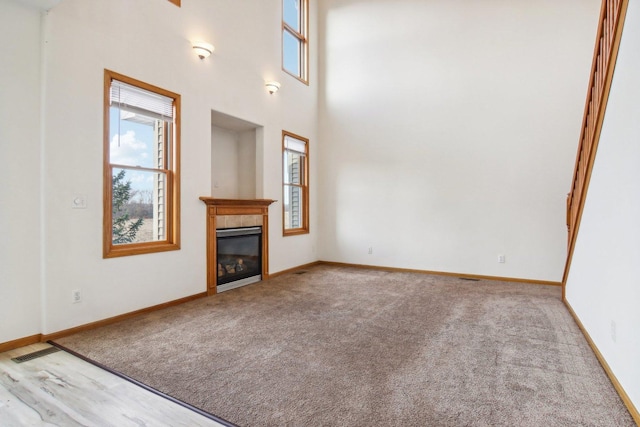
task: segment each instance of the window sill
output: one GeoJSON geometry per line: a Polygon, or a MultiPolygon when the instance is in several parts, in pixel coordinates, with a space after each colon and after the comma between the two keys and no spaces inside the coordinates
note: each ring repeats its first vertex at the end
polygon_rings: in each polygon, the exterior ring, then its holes
{"type": "Polygon", "coordinates": [[[180,245],[176,243],[160,242],[155,242],[151,243],[137,243],[122,245],[116,245],[118,246],[110,245],[108,248],[104,247],[103,258],[111,258],[136,255],[170,251],[180,249],[180,245]]]}
{"type": "Polygon", "coordinates": [[[284,237],[296,235],[309,234],[309,230],[307,229],[293,229],[289,230],[283,230],[283,235],[284,237]]]}

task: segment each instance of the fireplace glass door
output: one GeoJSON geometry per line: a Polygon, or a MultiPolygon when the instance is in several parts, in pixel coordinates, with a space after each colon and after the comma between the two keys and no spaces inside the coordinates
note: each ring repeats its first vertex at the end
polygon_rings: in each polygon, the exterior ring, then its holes
{"type": "Polygon", "coordinates": [[[262,240],[262,227],[247,227],[245,228],[222,229],[216,230],[217,240],[217,293],[261,280],[262,264],[262,250],[261,246],[262,240]]]}

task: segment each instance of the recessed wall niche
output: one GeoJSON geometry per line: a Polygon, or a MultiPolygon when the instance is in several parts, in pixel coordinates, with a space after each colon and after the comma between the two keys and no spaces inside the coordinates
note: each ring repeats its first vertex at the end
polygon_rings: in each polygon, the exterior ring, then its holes
{"type": "Polygon", "coordinates": [[[220,112],[212,111],[211,120],[211,167],[212,173],[211,180],[211,196],[217,198],[240,199],[254,199],[259,197],[258,191],[261,187],[261,174],[257,174],[257,155],[261,146],[262,127],[253,123],[220,112]]]}

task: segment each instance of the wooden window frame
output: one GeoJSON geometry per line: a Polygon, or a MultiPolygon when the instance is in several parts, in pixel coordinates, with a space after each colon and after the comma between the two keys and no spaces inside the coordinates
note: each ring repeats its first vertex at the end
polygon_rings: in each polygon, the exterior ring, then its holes
{"type": "Polygon", "coordinates": [[[168,0],[172,3],[179,7],[181,7],[181,0],[168,0]]]}
{"type": "Polygon", "coordinates": [[[282,131],[282,171],[283,175],[282,180],[283,201],[282,206],[282,224],[283,236],[289,236],[309,233],[309,139],[284,130],[282,131]],[[285,138],[286,136],[305,142],[305,148],[303,168],[304,169],[301,178],[302,183],[297,186],[301,188],[303,200],[302,207],[302,226],[297,228],[285,228],[286,209],[285,198],[286,187],[294,184],[285,183],[284,169],[285,167],[285,153],[287,150],[285,146],[285,138]]]}
{"type": "Polygon", "coordinates": [[[302,32],[299,32],[287,24],[284,19],[284,6],[281,1],[282,11],[282,38],[281,42],[282,54],[282,70],[303,83],[309,86],[309,46],[308,33],[309,11],[309,0],[300,0],[300,7],[299,16],[302,32]],[[288,33],[297,39],[300,44],[302,51],[300,55],[300,75],[295,74],[285,68],[285,62],[284,41],[285,33],[288,33]]]}
{"type": "Polygon", "coordinates": [[[180,249],[180,112],[181,99],[180,95],[158,87],[106,69],[104,73],[104,100],[103,163],[103,184],[103,258],[109,258],[175,250],[180,249]],[[112,204],[113,168],[118,166],[110,162],[110,96],[111,85],[113,80],[125,83],[147,91],[159,94],[173,99],[174,118],[172,139],[173,143],[166,147],[169,152],[170,166],[164,170],[166,177],[166,218],[165,239],[150,242],[119,244],[113,245],[112,204]]]}

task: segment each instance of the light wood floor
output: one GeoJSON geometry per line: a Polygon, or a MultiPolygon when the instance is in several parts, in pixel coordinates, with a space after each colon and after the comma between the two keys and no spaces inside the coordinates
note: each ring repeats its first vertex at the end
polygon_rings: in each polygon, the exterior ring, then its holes
{"type": "Polygon", "coordinates": [[[43,343],[25,347],[0,354],[0,426],[6,426],[190,426],[223,426],[218,423],[80,359],[68,353],[61,351],[21,363],[13,362],[12,358],[51,347],[43,343]]]}

